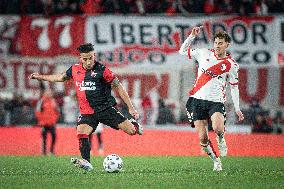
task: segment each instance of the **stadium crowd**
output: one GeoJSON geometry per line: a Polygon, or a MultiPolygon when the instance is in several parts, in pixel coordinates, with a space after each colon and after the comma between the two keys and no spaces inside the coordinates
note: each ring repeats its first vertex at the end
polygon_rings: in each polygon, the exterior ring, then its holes
{"type": "Polygon", "coordinates": [[[102,14],[136,14],[140,15],[151,14],[165,14],[169,16],[173,15],[182,14],[188,16],[195,14],[205,13],[206,14],[231,14],[248,15],[252,14],[261,15],[265,15],[273,13],[284,13],[284,0],[154,0],[156,1],[150,0],[1,0],[0,9],[0,14],[19,14],[23,15],[30,14],[40,14],[48,16],[50,15],[65,14],[91,14],[95,15],[102,14]]]}

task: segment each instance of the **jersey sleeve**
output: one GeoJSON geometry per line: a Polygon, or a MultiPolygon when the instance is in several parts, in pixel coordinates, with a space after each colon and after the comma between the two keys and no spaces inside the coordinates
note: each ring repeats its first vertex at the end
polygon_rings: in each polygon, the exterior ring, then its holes
{"type": "Polygon", "coordinates": [[[198,60],[200,56],[200,55],[205,51],[209,49],[197,48],[189,48],[188,51],[188,58],[190,59],[194,58],[194,59],[198,60]]]}
{"type": "Polygon", "coordinates": [[[107,83],[111,83],[115,77],[114,73],[109,69],[107,68],[105,68],[103,73],[103,77],[104,79],[107,83]]]}
{"type": "Polygon", "coordinates": [[[234,104],[235,112],[240,111],[239,100],[239,96],[238,79],[239,81],[238,76],[238,71],[239,67],[237,63],[234,63],[231,68],[231,69],[229,73],[229,84],[230,84],[232,100],[234,104]]]}
{"type": "Polygon", "coordinates": [[[238,85],[238,81],[239,81],[238,75],[239,65],[236,63],[234,63],[231,68],[229,74],[229,84],[232,85],[238,85]]]}
{"type": "Polygon", "coordinates": [[[66,72],[67,77],[72,78],[72,65],[66,72]]]}

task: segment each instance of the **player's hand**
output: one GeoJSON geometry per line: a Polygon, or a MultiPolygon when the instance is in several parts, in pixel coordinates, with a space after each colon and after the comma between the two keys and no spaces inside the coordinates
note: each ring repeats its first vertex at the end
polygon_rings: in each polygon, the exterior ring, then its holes
{"type": "Polygon", "coordinates": [[[191,35],[194,37],[198,36],[200,32],[200,29],[204,28],[202,27],[204,26],[201,26],[197,27],[193,27],[192,32],[191,30],[191,35]]]}
{"type": "Polygon", "coordinates": [[[37,73],[33,73],[27,78],[32,79],[38,79],[40,77],[37,77],[41,74],[37,73]]]}
{"type": "Polygon", "coordinates": [[[244,120],[244,116],[242,112],[241,111],[237,111],[236,113],[238,116],[238,121],[240,121],[244,120]]]}
{"type": "Polygon", "coordinates": [[[129,108],[129,112],[134,118],[136,121],[139,117],[139,113],[133,108],[129,108]]]}

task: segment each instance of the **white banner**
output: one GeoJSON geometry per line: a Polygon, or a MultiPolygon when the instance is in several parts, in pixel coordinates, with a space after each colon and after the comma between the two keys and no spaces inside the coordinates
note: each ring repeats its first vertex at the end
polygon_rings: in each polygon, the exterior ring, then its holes
{"type": "Polygon", "coordinates": [[[158,17],[129,17],[107,16],[101,16],[99,17],[88,17],[85,30],[86,42],[90,42],[94,44],[99,58],[105,63],[112,66],[121,66],[130,64],[141,65],[165,65],[179,66],[183,63],[187,62],[187,58],[179,56],[178,51],[181,44],[189,34],[192,27],[201,25],[205,26],[199,37],[197,37],[193,45],[197,47],[205,47],[212,48],[212,38],[219,29],[227,31],[232,38],[232,44],[229,50],[234,58],[241,66],[260,65],[262,66],[275,64],[276,58],[274,55],[280,47],[276,34],[280,30],[276,27],[275,17],[238,17],[234,16],[214,17],[198,17],[194,18],[174,17],[158,17]]]}

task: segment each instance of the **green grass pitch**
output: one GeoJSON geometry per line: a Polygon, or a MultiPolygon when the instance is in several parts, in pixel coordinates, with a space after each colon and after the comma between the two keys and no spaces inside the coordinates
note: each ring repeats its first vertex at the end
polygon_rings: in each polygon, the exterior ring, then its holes
{"type": "Polygon", "coordinates": [[[147,189],[154,188],[168,188],[172,189],[181,188],[239,188],[263,188],[267,189],[278,188],[276,189],[284,188],[284,158],[264,158],[242,157],[230,157],[222,158],[223,168],[223,172],[217,173],[212,171],[213,164],[208,157],[122,157],[124,162],[124,170],[119,173],[104,173],[102,165],[103,157],[95,157],[91,159],[94,167],[94,171],[88,172],[75,167],[70,162],[70,157],[12,157],[0,156],[0,188],[6,189],[15,188],[41,188],[53,188],[92,188],[96,189],[101,188],[119,188],[126,189],[143,188],[147,189]]]}

